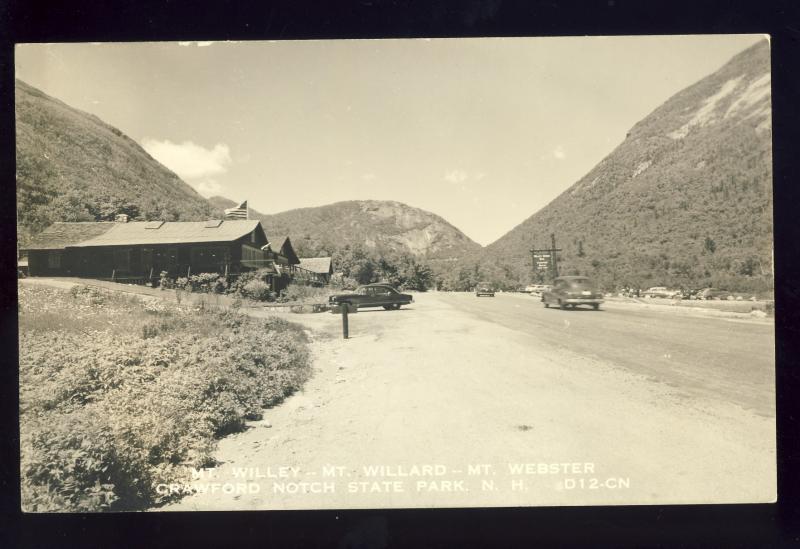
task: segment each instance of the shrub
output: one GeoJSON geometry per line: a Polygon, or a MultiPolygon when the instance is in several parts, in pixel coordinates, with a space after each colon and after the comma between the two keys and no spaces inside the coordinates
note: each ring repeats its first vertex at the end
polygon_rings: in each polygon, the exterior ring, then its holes
{"type": "Polygon", "coordinates": [[[85,511],[141,509],[168,501],[155,491],[156,484],[185,481],[190,467],[209,466],[216,438],[243,427],[245,419],[259,416],[263,407],[273,405],[300,387],[311,373],[304,330],[282,319],[255,320],[235,311],[203,312],[173,305],[158,307],[150,301],[104,293],[102,302],[92,304],[93,292],[78,288],[71,292],[20,288],[20,409],[22,504],[26,511],[85,511]],[[68,320],[64,325],[38,322],[40,315],[60,315],[68,320]]]}
{"type": "Polygon", "coordinates": [[[258,270],[256,271],[249,271],[241,274],[229,285],[228,292],[240,298],[244,298],[259,301],[274,301],[275,297],[275,293],[269,290],[269,286],[266,282],[266,277],[269,273],[265,270],[258,270]]]}
{"type": "Polygon", "coordinates": [[[241,294],[246,298],[258,301],[267,301],[272,300],[273,295],[268,285],[264,282],[257,279],[253,279],[246,283],[241,290],[241,294]]]}
{"type": "Polygon", "coordinates": [[[175,289],[175,282],[174,278],[170,277],[167,271],[161,271],[160,275],[159,284],[160,289],[175,289]]]}
{"type": "Polygon", "coordinates": [[[316,303],[327,302],[328,296],[332,293],[328,288],[311,286],[302,284],[291,284],[283,290],[282,294],[278,299],[279,302],[311,302],[316,303]]]}
{"type": "Polygon", "coordinates": [[[216,273],[200,273],[198,274],[189,276],[183,286],[188,290],[197,292],[214,293],[222,294],[226,291],[228,284],[225,278],[216,273]]]}

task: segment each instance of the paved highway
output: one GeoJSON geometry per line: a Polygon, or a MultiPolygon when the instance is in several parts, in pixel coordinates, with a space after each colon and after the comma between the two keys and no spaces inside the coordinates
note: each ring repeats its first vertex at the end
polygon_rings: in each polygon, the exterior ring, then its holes
{"type": "Polygon", "coordinates": [[[774,324],[769,321],[706,316],[696,311],[677,311],[662,302],[644,307],[639,304],[609,301],[597,312],[587,307],[568,310],[545,308],[538,298],[523,294],[497,294],[495,298],[481,297],[460,293],[439,293],[438,297],[455,308],[482,319],[528,334],[536,344],[568,349],[581,355],[598,358],[613,365],[667,384],[691,395],[721,399],[768,416],[774,415],[774,324]]]}

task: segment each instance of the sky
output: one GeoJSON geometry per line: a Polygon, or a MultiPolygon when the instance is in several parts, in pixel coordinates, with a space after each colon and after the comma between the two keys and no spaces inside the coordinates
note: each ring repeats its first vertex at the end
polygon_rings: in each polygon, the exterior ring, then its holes
{"type": "Polygon", "coordinates": [[[674,94],[723,66],[731,57],[763,38],[761,34],[678,36],[299,41],[17,44],[15,55],[16,76],[31,85],[122,130],[204,196],[222,195],[266,214],[348,200],[396,200],[440,215],[482,246],[491,243],[536,212],[577,181],[622,142],[629,129],[674,94]]]}

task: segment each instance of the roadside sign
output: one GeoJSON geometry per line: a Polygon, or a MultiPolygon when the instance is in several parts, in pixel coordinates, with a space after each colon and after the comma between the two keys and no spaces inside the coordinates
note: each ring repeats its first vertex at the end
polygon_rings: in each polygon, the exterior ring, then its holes
{"type": "Polygon", "coordinates": [[[537,271],[549,271],[552,267],[552,252],[548,251],[534,251],[533,254],[533,260],[534,266],[537,271]]]}

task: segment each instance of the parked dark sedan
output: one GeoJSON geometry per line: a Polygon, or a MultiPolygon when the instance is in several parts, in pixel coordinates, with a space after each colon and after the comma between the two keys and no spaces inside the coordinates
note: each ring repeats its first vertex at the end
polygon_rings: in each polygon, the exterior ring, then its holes
{"type": "Polygon", "coordinates": [[[569,307],[574,308],[579,305],[590,305],[597,311],[603,302],[603,294],[595,288],[589,278],[582,276],[563,276],[555,279],[552,289],[542,294],[542,301],[547,308],[551,305],[556,305],[563,309],[569,307]]]}
{"type": "Polygon", "coordinates": [[[360,308],[371,307],[382,307],[387,310],[399,309],[403,305],[407,305],[413,301],[413,297],[408,294],[404,294],[399,292],[390,285],[377,283],[360,286],[352,293],[334,295],[329,297],[329,305],[335,305],[345,303],[356,305],[360,308]]]}

